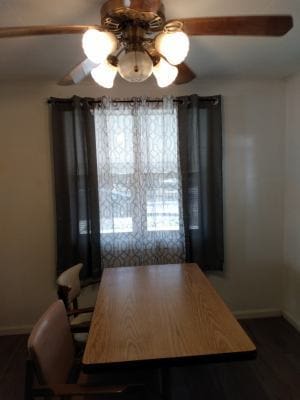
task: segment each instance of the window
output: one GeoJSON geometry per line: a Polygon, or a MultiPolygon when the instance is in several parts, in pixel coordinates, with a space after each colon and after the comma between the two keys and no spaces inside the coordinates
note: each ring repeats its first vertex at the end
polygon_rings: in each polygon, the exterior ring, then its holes
{"type": "Polygon", "coordinates": [[[222,270],[224,256],[223,239],[222,188],[222,106],[220,96],[202,98],[196,95],[174,99],[163,98],[162,102],[137,98],[125,103],[107,98],[95,99],[74,97],[70,99],[51,99],[52,115],[57,224],[57,244],[58,274],[67,267],[79,262],[84,262],[84,277],[98,277],[102,268],[116,266],[177,263],[183,261],[196,262],[207,270],[222,270]],[[178,147],[180,151],[180,169],[179,165],[178,147]],[[184,190],[183,200],[181,185],[184,190]]]}
{"type": "Polygon", "coordinates": [[[104,256],[108,248],[114,247],[114,254],[133,252],[140,259],[143,253],[159,253],[159,250],[176,254],[177,263],[183,252],[183,239],[181,217],[181,192],[179,174],[177,127],[177,110],[173,103],[165,104],[157,102],[135,105],[125,103],[108,109],[98,108],[95,114],[100,220],[101,243],[104,256]]]}
{"type": "Polygon", "coordinates": [[[162,102],[137,98],[126,103],[108,98],[95,99],[74,97],[70,99],[51,99],[57,222],[57,248],[58,270],[60,274],[67,266],[84,261],[84,277],[96,277],[103,267],[149,264],[177,263],[185,260],[199,263],[204,269],[221,270],[224,258],[223,240],[222,191],[222,107],[220,96],[202,98],[196,95],[180,97],[175,101],[164,97],[162,102]],[[180,147],[180,164],[178,154],[178,147],[180,147]],[[184,192],[184,203],[182,199],[182,188],[184,192]]]}

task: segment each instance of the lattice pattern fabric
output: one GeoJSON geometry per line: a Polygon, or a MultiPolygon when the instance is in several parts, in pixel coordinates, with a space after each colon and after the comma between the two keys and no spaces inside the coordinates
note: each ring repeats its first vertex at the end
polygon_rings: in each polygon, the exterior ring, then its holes
{"type": "Polygon", "coordinates": [[[165,98],[163,102],[150,102],[140,98],[128,103],[114,102],[105,98],[94,111],[96,133],[101,243],[102,262],[104,267],[174,263],[182,262],[184,258],[184,240],[180,175],[178,155],[177,120],[177,106],[171,98],[165,98]]]}

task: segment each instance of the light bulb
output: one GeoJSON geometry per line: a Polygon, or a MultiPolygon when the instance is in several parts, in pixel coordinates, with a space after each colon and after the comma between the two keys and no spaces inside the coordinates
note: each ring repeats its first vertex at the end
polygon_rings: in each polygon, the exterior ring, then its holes
{"type": "Polygon", "coordinates": [[[162,58],[161,58],[158,64],[153,67],[153,73],[157,81],[158,86],[162,88],[168,86],[174,82],[178,74],[178,68],[170,64],[162,58]]]}
{"type": "Polygon", "coordinates": [[[151,74],[153,67],[153,63],[150,57],[145,52],[139,51],[128,51],[119,61],[119,67],[118,65],[120,75],[126,80],[133,83],[137,83],[145,81],[151,74]]]}
{"type": "Polygon", "coordinates": [[[173,65],[177,65],[183,62],[187,55],[189,50],[189,38],[184,32],[180,31],[173,32],[164,32],[160,34],[156,37],[155,44],[156,49],[167,59],[169,63],[173,65]]]}
{"type": "Polygon", "coordinates": [[[88,59],[97,64],[98,64],[105,60],[110,54],[116,50],[117,46],[117,39],[112,33],[99,31],[95,29],[88,29],[84,34],[82,40],[82,45],[84,52],[88,59]]]}
{"type": "Polygon", "coordinates": [[[107,88],[112,88],[114,83],[114,80],[116,76],[117,72],[117,67],[116,67],[111,64],[106,60],[105,61],[91,71],[91,75],[95,82],[101,86],[107,88]]]}

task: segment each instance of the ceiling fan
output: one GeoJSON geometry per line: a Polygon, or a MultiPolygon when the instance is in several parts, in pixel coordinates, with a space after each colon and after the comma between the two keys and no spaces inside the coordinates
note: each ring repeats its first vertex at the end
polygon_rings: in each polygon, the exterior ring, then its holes
{"type": "Polygon", "coordinates": [[[159,0],[107,0],[100,9],[101,25],[53,25],[18,27],[0,27],[0,38],[5,38],[40,35],[73,34],[83,33],[82,44],[83,50],[87,58],[78,65],[58,83],[62,85],[67,85],[79,83],[90,73],[95,81],[100,85],[107,88],[112,88],[117,72],[126,80],[130,82],[143,82],[153,73],[160,87],[166,87],[172,83],[179,84],[187,83],[195,78],[195,74],[184,62],[189,50],[189,41],[188,36],[197,35],[233,35],[256,36],[284,36],[293,26],[293,18],[287,15],[245,16],[181,18],[166,21],[163,3],[159,0]]]}

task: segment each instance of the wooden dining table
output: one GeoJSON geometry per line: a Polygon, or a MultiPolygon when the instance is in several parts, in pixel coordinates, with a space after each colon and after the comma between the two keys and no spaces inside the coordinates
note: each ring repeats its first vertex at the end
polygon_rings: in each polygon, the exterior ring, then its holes
{"type": "Polygon", "coordinates": [[[168,368],[172,366],[192,363],[240,360],[254,358],[256,353],[256,347],[239,324],[231,312],[197,264],[192,263],[110,268],[104,270],[101,281],[82,362],[82,368],[87,373],[92,373],[103,368],[153,366],[168,368]]]}

